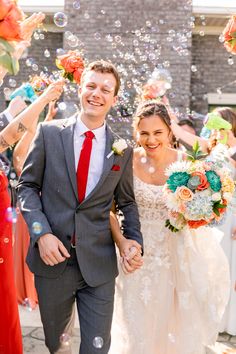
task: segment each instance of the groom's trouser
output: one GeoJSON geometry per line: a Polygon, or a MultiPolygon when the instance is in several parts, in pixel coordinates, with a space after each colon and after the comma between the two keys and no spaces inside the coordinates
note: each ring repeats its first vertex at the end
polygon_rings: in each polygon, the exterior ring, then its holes
{"type": "Polygon", "coordinates": [[[107,354],[110,346],[110,332],[112,319],[114,296],[115,280],[96,287],[91,287],[87,285],[82,276],[76,257],[76,253],[73,248],[71,252],[71,257],[68,261],[65,271],[56,279],[51,279],[39,276],[35,276],[35,283],[38,295],[40,312],[45,335],[45,342],[51,354],[58,352],[70,353],[70,339],[72,327],[69,325],[73,314],[74,303],[76,298],[79,317],[81,336],[80,354],[107,354]]]}

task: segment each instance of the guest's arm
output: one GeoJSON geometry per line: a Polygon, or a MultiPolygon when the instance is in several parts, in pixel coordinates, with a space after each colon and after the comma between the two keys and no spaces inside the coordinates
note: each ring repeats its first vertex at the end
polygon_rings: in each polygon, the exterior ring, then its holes
{"type": "Polygon", "coordinates": [[[7,149],[10,146],[21,138],[25,132],[27,130],[31,131],[31,128],[36,121],[37,123],[38,117],[41,112],[50,101],[57,100],[60,96],[63,90],[64,81],[63,80],[51,84],[39,98],[35,101],[21,113],[10,123],[8,125],[0,134],[0,153],[7,149]]]}

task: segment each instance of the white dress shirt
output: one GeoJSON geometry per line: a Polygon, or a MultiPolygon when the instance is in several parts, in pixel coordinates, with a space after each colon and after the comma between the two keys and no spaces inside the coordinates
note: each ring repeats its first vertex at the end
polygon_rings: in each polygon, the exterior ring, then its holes
{"type": "MultiPolygon", "coordinates": [[[[95,136],[92,141],[92,148],[89,167],[87,184],[86,189],[85,197],[87,197],[97,184],[101,176],[103,169],[104,156],[106,143],[106,126],[105,122],[102,126],[96,129],[92,130],[95,136]]],[[[78,116],[76,123],[74,133],[74,145],[75,165],[75,169],[77,172],[77,168],[81,150],[85,137],[84,133],[89,130],[83,122],[82,122],[78,116]]]]}

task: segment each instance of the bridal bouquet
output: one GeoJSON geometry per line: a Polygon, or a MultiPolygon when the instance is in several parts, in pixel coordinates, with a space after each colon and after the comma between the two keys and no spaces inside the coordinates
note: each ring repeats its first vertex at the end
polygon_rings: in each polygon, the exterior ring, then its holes
{"type": "Polygon", "coordinates": [[[73,51],[69,50],[66,54],[58,56],[56,60],[56,65],[61,71],[62,69],[62,76],[70,81],[75,83],[80,84],[81,75],[82,75],[85,65],[84,67],[84,62],[80,55],[78,51],[73,51]]]}
{"type": "Polygon", "coordinates": [[[221,164],[217,164],[212,160],[205,159],[206,155],[202,154],[197,143],[196,143],[187,161],[178,161],[170,165],[166,171],[168,178],[164,187],[164,198],[168,209],[169,217],[166,221],[166,227],[175,232],[183,229],[186,225],[190,228],[196,229],[201,226],[208,225],[213,225],[221,220],[232,198],[235,187],[229,172],[227,169],[223,169],[221,164]]]}

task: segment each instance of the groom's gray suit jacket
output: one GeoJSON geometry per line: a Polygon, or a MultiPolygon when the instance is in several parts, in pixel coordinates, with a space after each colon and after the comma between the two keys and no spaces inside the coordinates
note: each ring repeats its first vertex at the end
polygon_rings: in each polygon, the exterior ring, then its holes
{"type": "Polygon", "coordinates": [[[115,248],[110,229],[109,214],[112,204],[113,198],[124,215],[123,227],[126,237],[133,239],[142,244],[137,206],[135,200],[133,189],[132,160],[132,150],[129,146],[124,152],[123,156],[117,155],[107,156],[111,151],[114,140],[118,138],[107,125],[106,130],[106,145],[104,157],[103,171],[100,180],[94,189],[84,200],[80,205],[78,201],[73,139],[74,129],[76,121],[73,117],[67,120],[61,120],[40,124],[34,141],[24,166],[17,189],[22,213],[28,225],[31,238],[31,243],[27,258],[27,262],[32,272],[38,275],[54,278],[58,277],[63,271],[66,265],[66,261],[52,267],[48,266],[41,260],[37,243],[38,238],[47,233],[52,233],[60,239],[68,250],[70,249],[70,241],[74,233],[76,238],[76,253],[81,272],[88,285],[97,286],[113,279],[118,274],[115,248]],[[119,165],[120,169],[116,166],[113,170],[112,165],[119,165]]]}

